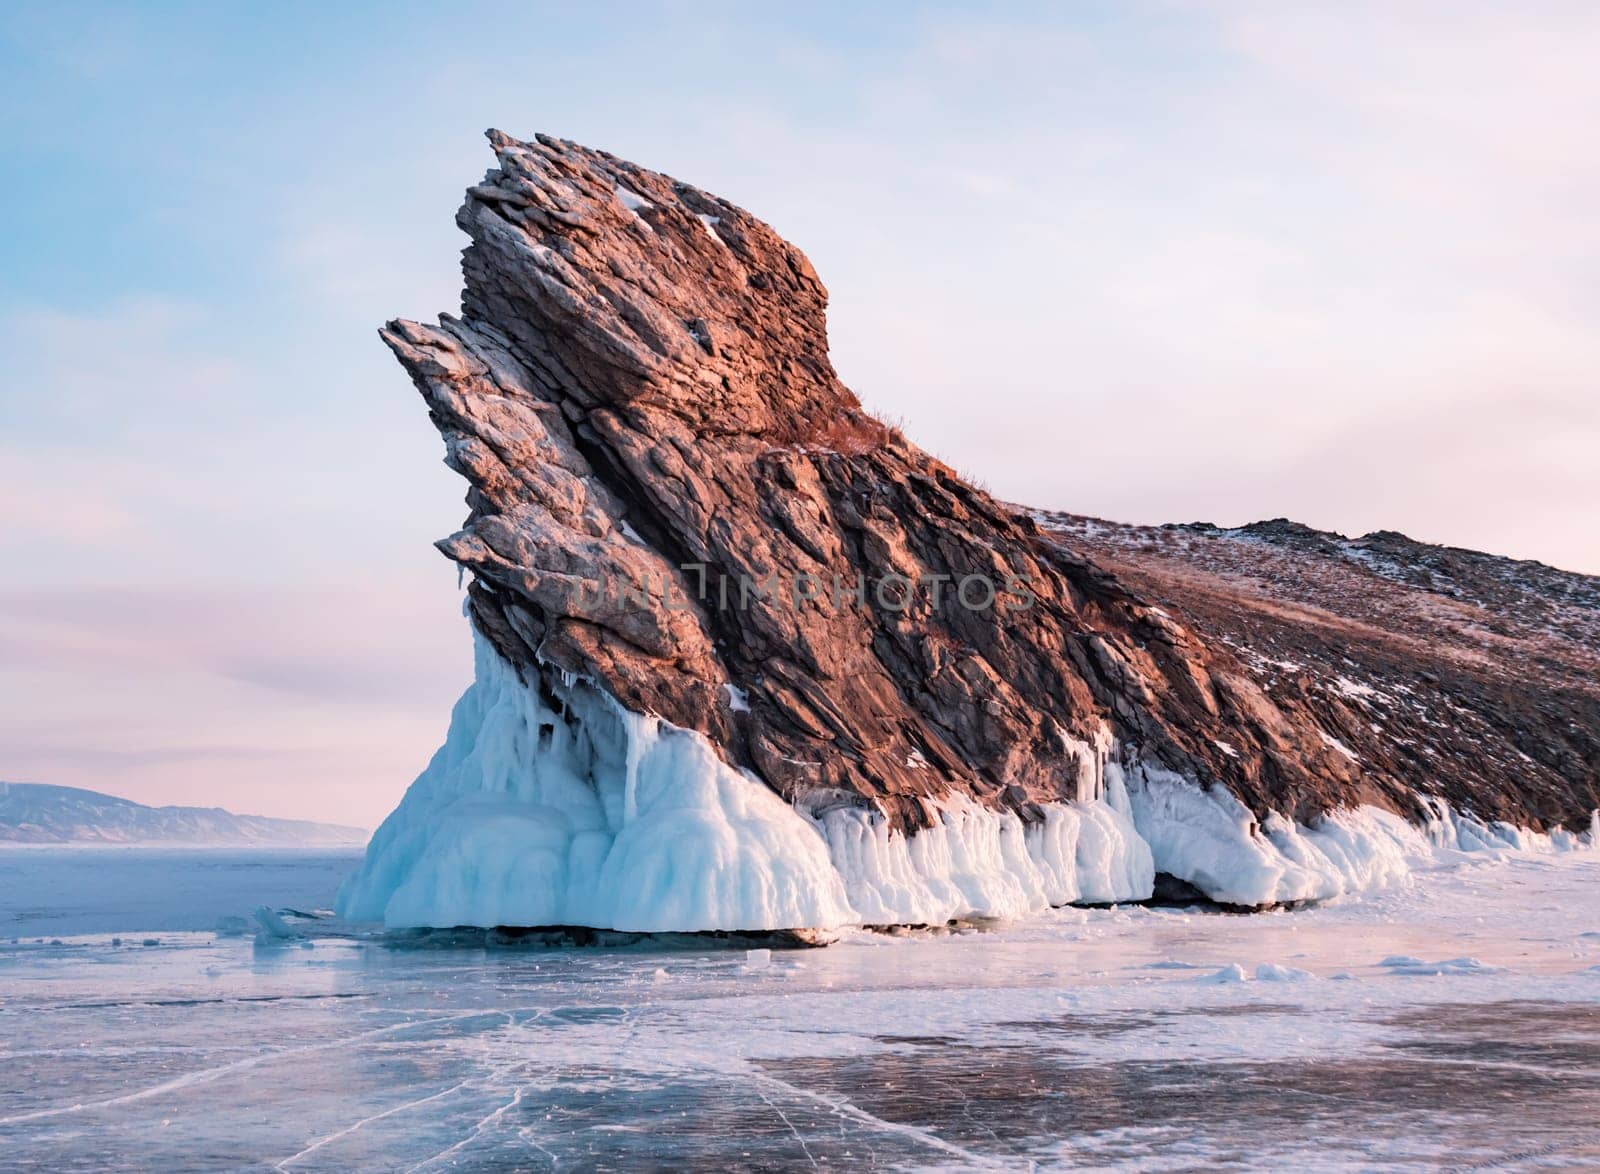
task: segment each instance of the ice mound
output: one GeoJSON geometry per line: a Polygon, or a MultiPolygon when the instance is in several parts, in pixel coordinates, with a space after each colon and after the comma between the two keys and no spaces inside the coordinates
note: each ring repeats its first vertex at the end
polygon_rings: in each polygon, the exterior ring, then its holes
{"type": "Polygon", "coordinates": [[[558,701],[576,720],[569,722],[478,637],[475,680],[456,705],[445,744],[374,836],[360,870],[340,889],[339,912],[348,919],[381,920],[390,928],[516,925],[576,925],[642,932],[826,928],[856,921],[817,829],[766,787],[726,766],[702,737],[627,712],[582,681],[572,681],[558,701]]]}
{"type": "Polygon", "coordinates": [[[1427,977],[1498,974],[1502,972],[1502,968],[1488,965],[1474,957],[1462,957],[1432,962],[1409,956],[1390,956],[1376,964],[1392,975],[1414,977],[1427,977]]]}
{"type": "Polygon", "coordinates": [[[1223,967],[1213,973],[1193,979],[1193,983],[1209,985],[1232,985],[1254,981],[1274,983],[1304,982],[1314,980],[1316,976],[1305,970],[1272,963],[1262,963],[1257,966],[1253,975],[1238,963],[1223,967]]]}
{"type": "Polygon", "coordinates": [[[1299,982],[1313,980],[1315,975],[1303,969],[1265,962],[1258,965],[1255,972],[1255,980],[1263,982],[1299,982]]]}

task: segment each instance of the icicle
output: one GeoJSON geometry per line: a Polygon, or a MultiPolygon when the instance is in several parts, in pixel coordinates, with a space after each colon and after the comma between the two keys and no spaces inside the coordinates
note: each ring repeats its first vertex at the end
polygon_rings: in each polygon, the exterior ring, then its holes
{"type": "Polygon", "coordinates": [[[637,816],[637,795],[639,766],[659,739],[659,719],[653,715],[642,715],[618,708],[625,728],[627,744],[624,786],[624,823],[632,822],[637,816]]]}

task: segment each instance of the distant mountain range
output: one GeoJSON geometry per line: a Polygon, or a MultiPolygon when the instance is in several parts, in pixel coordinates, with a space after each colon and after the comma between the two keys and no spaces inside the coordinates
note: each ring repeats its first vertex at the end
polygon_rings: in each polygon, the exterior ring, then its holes
{"type": "Polygon", "coordinates": [[[223,809],[177,806],[152,807],[115,796],[75,787],[0,782],[0,843],[104,843],[202,845],[212,844],[315,847],[360,846],[369,838],[365,830],[345,826],[231,813],[223,809]]]}

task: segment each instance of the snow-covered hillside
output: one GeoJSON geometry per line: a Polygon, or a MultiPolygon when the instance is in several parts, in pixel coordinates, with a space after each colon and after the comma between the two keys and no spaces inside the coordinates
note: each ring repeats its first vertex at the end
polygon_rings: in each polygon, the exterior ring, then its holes
{"type": "Polygon", "coordinates": [[[304,821],[235,814],[222,809],[174,806],[152,807],[92,790],[61,786],[0,782],[0,843],[68,843],[72,842],[198,844],[245,844],[299,846],[360,845],[368,838],[364,829],[304,821]]]}

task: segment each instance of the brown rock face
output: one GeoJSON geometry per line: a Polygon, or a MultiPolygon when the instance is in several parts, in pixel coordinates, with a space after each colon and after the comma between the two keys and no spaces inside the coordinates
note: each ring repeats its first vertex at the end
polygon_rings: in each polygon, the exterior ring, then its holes
{"type": "MultiPolygon", "coordinates": [[[[928,797],[953,791],[1026,812],[1033,802],[1077,798],[1082,767],[1114,733],[1120,753],[1228,786],[1259,814],[1273,808],[1305,818],[1329,807],[1363,801],[1414,811],[1408,791],[1378,784],[1324,736],[1327,717],[1302,697],[1269,692],[1224,646],[1209,647],[1192,631],[868,415],[829,365],[824,289],[805,257],[760,221],[710,194],[600,152],[542,136],[528,143],[490,132],[498,163],[469,194],[456,219],[472,241],[464,256],[463,314],[430,326],[395,320],[381,333],[411,374],[447,444],[447,462],[470,482],[468,522],[439,547],[470,573],[473,622],[530,684],[578,673],[627,706],[705,733],[733,765],[748,768],[790,800],[874,806],[906,830],[929,822],[928,797]]],[[[1574,795],[1569,810],[1542,803],[1533,820],[1588,817],[1574,795]]]]}

